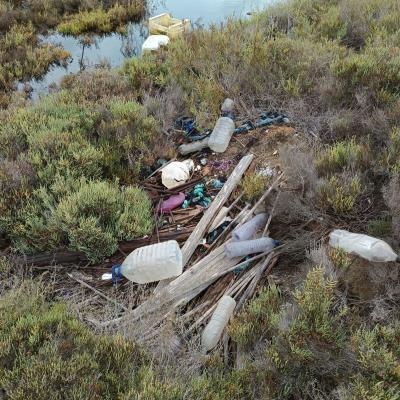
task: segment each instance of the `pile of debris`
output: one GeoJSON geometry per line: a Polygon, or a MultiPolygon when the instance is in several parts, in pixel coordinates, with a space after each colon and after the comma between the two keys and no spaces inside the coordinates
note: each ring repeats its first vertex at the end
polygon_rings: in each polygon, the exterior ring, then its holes
{"type": "Polygon", "coordinates": [[[282,175],[277,178],[252,208],[248,203],[241,209],[237,205],[243,196],[239,195],[229,206],[227,203],[255,157],[251,154],[243,157],[206,210],[181,250],[171,241],[136,250],[114,271],[113,278],[116,282],[122,275],[138,283],[149,283],[161,279],[153,293],[139,306],[115,319],[105,322],[102,326],[122,325],[145,319],[151,320],[149,335],[157,335],[157,330],[170,315],[178,313],[178,318],[185,321],[188,334],[204,324],[211,318],[210,325],[203,333],[203,351],[211,350],[218,342],[224,327],[233,313],[237,312],[254,293],[258,283],[266,270],[270,270],[277,261],[281,243],[266,236],[272,216],[265,213],[260,213],[259,209],[266,199],[279,185],[282,175]],[[207,247],[202,247],[208,234],[217,231],[215,238],[207,247]],[[166,270],[170,273],[169,279],[165,279],[166,270]]]}

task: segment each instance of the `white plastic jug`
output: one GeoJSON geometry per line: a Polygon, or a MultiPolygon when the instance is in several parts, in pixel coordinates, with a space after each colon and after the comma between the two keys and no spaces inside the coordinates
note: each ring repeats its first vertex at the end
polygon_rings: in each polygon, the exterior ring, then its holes
{"type": "Polygon", "coordinates": [[[175,161],[167,165],[162,169],[161,176],[163,185],[170,189],[174,188],[183,184],[190,178],[190,172],[194,167],[194,163],[191,159],[181,162],[175,161]]]}
{"type": "Polygon", "coordinates": [[[373,262],[385,262],[396,261],[398,256],[388,244],[382,240],[362,234],[352,233],[345,230],[333,230],[330,235],[330,245],[335,248],[340,248],[349,253],[354,254],[373,262]]]}
{"type": "Polygon", "coordinates": [[[216,124],[209,138],[208,145],[212,151],[216,152],[221,153],[225,152],[229,145],[230,141],[235,129],[235,125],[232,119],[228,117],[222,117],[218,119],[216,124]]]}
{"type": "Polygon", "coordinates": [[[230,318],[231,317],[236,306],[236,301],[232,297],[228,296],[223,296],[220,300],[209,322],[203,331],[201,340],[202,342],[202,349],[204,353],[214,348],[218,343],[220,339],[224,329],[228,323],[230,318]]]}
{"type": "Polygon", "coordinates": [[[113,267],[113,279],[118,279],[123,275],[129,280],[136,283],[143,284],[167,279],[181,275],[183,267],[182,254],[179,245],[176,241],[173,240],[142,247],[135,250],[126,258],[122,264],[113,267]]]}

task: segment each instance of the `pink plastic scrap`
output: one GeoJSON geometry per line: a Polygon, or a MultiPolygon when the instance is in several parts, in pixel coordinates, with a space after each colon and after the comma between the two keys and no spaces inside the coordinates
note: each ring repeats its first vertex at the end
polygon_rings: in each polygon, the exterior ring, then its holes
{"type": "Polygon", "coordinates": [[[163,213],[169,212],[181,206],[185,200],[186,197],[184,193],[180,193],[172,196],[165,200],[161,203],[159,211],[163,213]]]}

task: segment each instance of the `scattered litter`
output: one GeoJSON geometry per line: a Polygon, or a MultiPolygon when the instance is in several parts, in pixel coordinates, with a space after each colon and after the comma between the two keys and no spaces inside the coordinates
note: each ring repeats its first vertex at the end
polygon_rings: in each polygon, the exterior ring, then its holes
{"type": "MultiPolygon", "coordinates": [[[[235,275],[238,275],[244,271],[250,266],[250,262],[246,262],[248,263],[244,263],[233,271],[235,275]]],[[[248,256],[244,259],[247,260],[248,260],[252,257],[248,256]]]]}
{"type": "Polygon", "coordinates": [[[210,166],[214,168],[215,170],[224,171],[225,171],[232,167],[236,163],[232,160],[222,160],[220,161],[212,161],[210,164],[210,166]]]}
{"type": "Polygon", "coordinates": [[[202,334],[202,349],[203,353],[206,353],[214,348],[218,343],[224,330],[230,319],[236,306],[236,301],[232,297],[228,296],[223,296],[218,303],[217,307],[212,315],[211,319],[205,328],[202,334]]]}
{"type": "Polygon", "coordinates": [[[226,219],[227,216],[229,211],[229,208],[224,206],[225,207],[222,207],[216,216],[208,231],[208,233],[210,233],[220,226],[226,219]]]}
{"type": "Polygon", "coordinates": [[[228,147],[233,134],[235,129],[235,125],[232,119],[228,117],[220,117],[217,121],[215,126],[209,138],[208,145],[212,151],[219,153],[225,152],[228,147]]]}
{"type": "Polygon", "coordinates": [[[112,278],[114,282],[118,282],[124,275],[129,280],[136,283],[143,284],[167,279],[181,275],[183,266],[182,255],[179,245],[175,240],[171,240],[162,243],[158,243],[136,249],[124,260],[122,264],[113,266],[112,271],[112,278]]]}
{"type": "Polygon", "coordinates": [[[339,248],[351,254],[357,255],[372,262],[392,262],[397,260],[398,256],[388,244],[382,240],[362,234],[352,233],[345,230],[333,230],[330,235],[330,245],[335,248],[339,248]]]}
{"type": "Polygon", "coordinates": [[[241,256],[245,256],[253,254],[261,253],[265,253],[272,250],[280,244],[280,242],[275,240],[268,237],[262,237],[262,238],[251,240],[230,242],[225,245],[225,252],[228,258],[233,258],[241,256]]]}
{"type": "Polygon", "coordinates": [[[274,156],[278,155],[278,150],[275,150],[273,153],[274,156]]]}
{"type": "Polygon", "coordinates": [[[263,168],[258,170],[257,173],[262,176],[267,177],[273,177],[275,174],[275,170],[272,168],[268,166],[267,166],[263,168]]]}
{"type": "Polygon", "coordinates": [[[104,273],[103,275],[102,273],[101,280],[106,281],[111,280],[112,278],[112,273],[104,273]]]}
{"type": "Polygon", "coordinates": [[[253,238],[257,231],[264,227],[268,219],[269,215],[266,213],[260,213],[250,220],[238,228],[233,232],[232,237],[234,241],[245,241],[253,238]]]}
{"type": "Polygon", "coordinates": [[[208,147],[208,143],[209,139],[205,137],[205,139],[199,141],[195,141],[191,143],[183,144],[178,147],[178,152],[182,155],[186,155],[195,152],[200,151],[208,147]]]}
{"type": "Polygon", "coordinates": [[[185,32],[189,30],[190,26],[190,19],[180,19],[174,18],[168,13],[163,13],[156,16],[149,18],[149,30],[150,34],[161,34],[169,36],[171,38],[175,38],[181,36],[185,32]]]}
{"type": "Polygon", "coordinates": [[[179,194],[171,196],[166,200],[165,200],[161,203],[159,211],[164,213],[169,212],[181,206],[185,200],[186,198],[185,194],[181,192],[179,194]]]}
{"type": "Polygon", "coordinates": [[[182,207],[184,209],[190,206],[194,206],[199,205],[205,208],[207,208],[211,202],[212,201],[211,197],[207,195],[206,189],[204,184],[201,183],[196,185],[195,186],[192,191],[186,193],[186,200],[183,202],[182,207]]]}
{"type": "Polygon", "coordinates": [[[235,129],[234,133],[237,134],[245,133],[255,129],[278,123],[289,123],[288,118],[284,114],[269,112],[265,112],[261,114],[259,119],[254,123],[250,121],[247,122],[235,129]]]}
{"type": "Polygon", "coordinates": [[[186,160],[182,162],[176,161],[169,164],[163,168],[161,176],[163,185],[169,189],[179,186],[186,182],[190,177],[190,171],[194,168],[194,164],[192,160],[186,160]]]}
{"type": "Polygon", "coordinates": [[[207,158],[202,158],[201,160],[200,158],[200,163],[202,166],[206,166],[208,161],[207,158]]]}
{"type": "Polygon", "coordinates": [[[229,217],[225,217],[221,224],[218,225],[218,227],[211,231],[207,236],[207,244],[211,244],[215,242],[221,235],[230,224],[230,223],[232,220],[233,219],[229,217]]]}
{"type": "Polygon", "coordinates": [[[224,183],[225,182],[223,182],[219,179],[214,179],[210,182],[213,189],[221,189],[223,187],[224,183]]]}
{"type": "Polygon", "coordinates": [[[221,107],[221,112],[224,113],[232,113],[234,110],[234,102],[232,99],[228,98],[226,98],[223,103],[221,107]]]}
{"type": "Polygon", "coordinates": [[[170,40],[168,36],[164,35],[150,35],[144,42],[142,46],[142,52],[149,52],[158,51],[162,46],[166,46],[169,44],[170,40]]]}
{"type": "Polygon", "coordinates": [[[204,140],[206,138],[210,135],[211,131],[212,130],[206,129],[201,132],[197,129],[196,122],[194,119],[187,117],[179,117],[175,122],[175,128],[184,132],[187,140],[191,142],[200,141],[204,140]]]}

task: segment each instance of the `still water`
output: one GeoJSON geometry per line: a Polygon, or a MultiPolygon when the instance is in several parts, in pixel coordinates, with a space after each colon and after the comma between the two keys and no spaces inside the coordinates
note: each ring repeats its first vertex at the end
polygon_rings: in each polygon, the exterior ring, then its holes
{"type": "MultiPolygon", "coordinates": [[[[87,69],[105,62],[113,67],[121,66],[125,59],[140,54],[141,45],[148,35],[146,21],[128,25],[126,35],[115,34],[95,39],[95,43],[85,49],[82,58],[82,45],[77,38],[69,37],[64,37],[58,34],[49,35],[44,40],[51,43],[58,44],[71,53],[72,59],[68,67],[54,67],[39,81],[34,80],[29,83],[33,90],[32,96],[35,100],[40,95],[48,92],[49,85],[53,83],[59,83],[64,75],[80,72],[80,60],[87,69]]],[[[195,24],[206,25],[223,22],[227,17],[246,17],[247,13],[259,10],[266,6],[272,0],[150,0],[149,13],[150,17],[167,11],[177,18],[188,18],[195,24]]]]}

